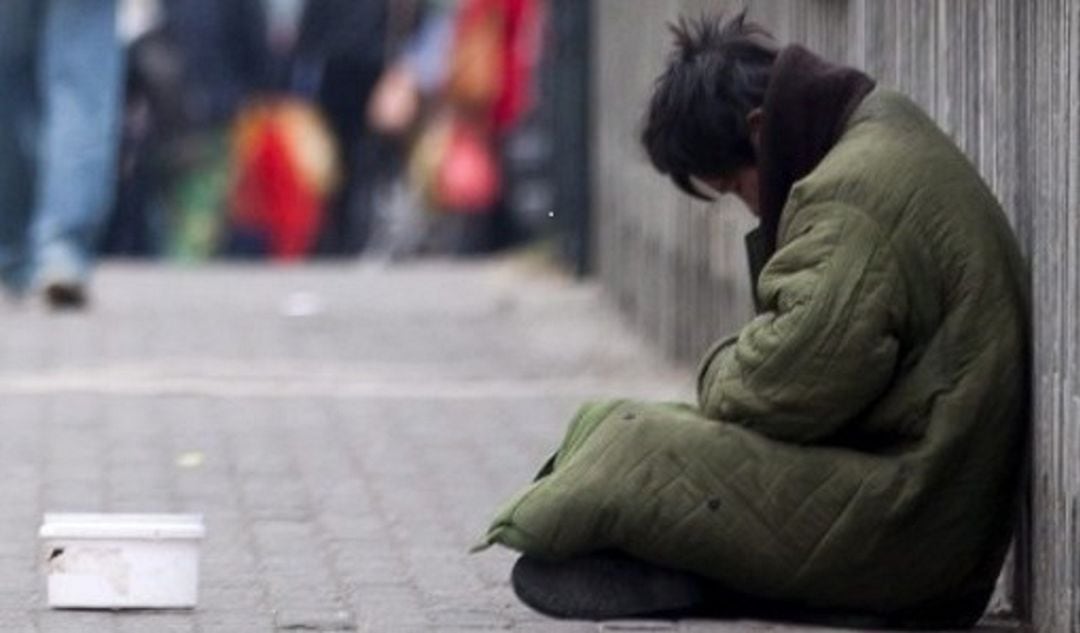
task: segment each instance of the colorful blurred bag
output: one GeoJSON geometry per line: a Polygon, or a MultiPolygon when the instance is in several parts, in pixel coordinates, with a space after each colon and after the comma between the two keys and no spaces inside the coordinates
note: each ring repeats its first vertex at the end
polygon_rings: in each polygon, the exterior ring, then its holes
{"type": "Polygon", "coordinates": [[[453,121],[443,156],[439,166],[435,188],[435,199],[439,208],[445,211],[468,213],[479,213],[491,210],[500,193],[500,171],[492,150],[489,138],[476,127],[459,118],[453,121]]]}
{"type": "Polygon", "coordinates": [[[227,129],[209,129],[185,140],[181,155],[184,159],[178,160],[176,181],[168,199],[170,223],[167,241],[167,250],[171,257],[184,261],[200,261],[208,259],[219,252],[226,223],[225,212],[230,185],[229,143],[227,129]]]}
{"type": "Polygon", "coordinates": [[[501,181],[499,165],[492,150],[489,137],[476,125],[458,115],[442,115],[431,120],[418,139],[410,158],[409,175],[414,190],[421,192],[428,207],[434,211],[465,213],[480,213],[490,210],[500,195],[501,181]]]}
{"type": "Polygon", "coordinates": [[[231,200],[233,222],[243,231],[261,235],[269,245],[270,255],[284,259],[298,258],[308,252],[313,244],[320,224],[323,204],[337,183],[338,171],[336,148],[324,122],[311,106],[298,100],[281,99],[257,103],[248,107],[238,117],[233,137],[234,179],[231,200]]]}

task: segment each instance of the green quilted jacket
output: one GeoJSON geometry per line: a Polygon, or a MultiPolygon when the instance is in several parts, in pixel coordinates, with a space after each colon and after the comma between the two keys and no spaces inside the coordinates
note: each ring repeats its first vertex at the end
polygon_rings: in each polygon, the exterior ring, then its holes
{"type": "Polygon", "coordinates": [[[989,597],[1010,538],[1027,426],[1027,271],[1000,206],[968,161],[919,108],[901,95],[879,88],[866,97],[850,118],[839,141],[813,171],[794,186],[781,217],[776,251],[763,268],[756,289],[762,312],[732,338],[719,342],[704,358],[699,375],[697,406],[619,401],[586,405],[574,419],[553,463],[500,510],[485,541],[554,559],[612,547],[649,561],[696,572],[745,593],[817,607],[896,613],[989,597]]]}

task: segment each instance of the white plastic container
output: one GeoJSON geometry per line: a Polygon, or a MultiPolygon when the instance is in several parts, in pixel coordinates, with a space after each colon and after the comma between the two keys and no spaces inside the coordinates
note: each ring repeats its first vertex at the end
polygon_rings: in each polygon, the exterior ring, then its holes
{"type": "Polygon", "coordinates": [[[38,535],[42,540],[49,606],[55,608],[193,608],[197,604],[199,549],[205,530],[201,515],[139,514],[46,514],[38,535]]]}

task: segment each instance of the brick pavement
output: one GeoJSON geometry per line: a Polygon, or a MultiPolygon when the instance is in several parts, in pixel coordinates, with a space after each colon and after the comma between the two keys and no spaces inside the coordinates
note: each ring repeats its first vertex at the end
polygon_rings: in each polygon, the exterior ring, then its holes
{"type": "Polygon", "coordinates": [[[93,310],[86,315],[50,315],[33,306],[4,306],[5,336],[0,339],[0,509],[0,631],[204,633],[295,631],[443,632],[496,630],[550,632],[671,630],[697,632],[770,628],[760,623],[668,622],[566,623],[546,619],[517,604],[507,583],[512,553],[496,550],[468,556],[496,505],[528,479],[559,438],[576,405],[584,398],[624,394],[670,398],[689,397],[689,373],[663,365],[617,322],[596,290],[517,261],[490,263],[422,264],[386,269],[374,264],[300,267],[218,267],[187,269],[109,265],[99,271],[93,310]],[[54,612],[46,609],[35,533],[44,511],[202,512],[206,517],[199,606],[194,612],[54,612]]]}

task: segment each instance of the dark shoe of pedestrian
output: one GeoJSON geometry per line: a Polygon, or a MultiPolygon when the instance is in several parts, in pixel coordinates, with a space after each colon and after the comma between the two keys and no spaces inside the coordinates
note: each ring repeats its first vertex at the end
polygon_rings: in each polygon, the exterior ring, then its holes
{"type": "Polygon", "coordinates": [[[84,284],[76,281],[53,281],[46,284],[43,290],[46,302],[49,308],[55,311],[72,311],[84,309],[88,303],[86,290],[84,284]]]}
{"type": "Polygon", "coordinates": [[[690,614],[705,602],[705,582],[692,574],[660,567],[616,553],[599,553],[558,562],[543,561],[526,555],[517,560],[511,575],[512,586],[519,599],[534,610],[553,617],[592,620],[650,617],[677,617],[682,614],[690,614]]]}

